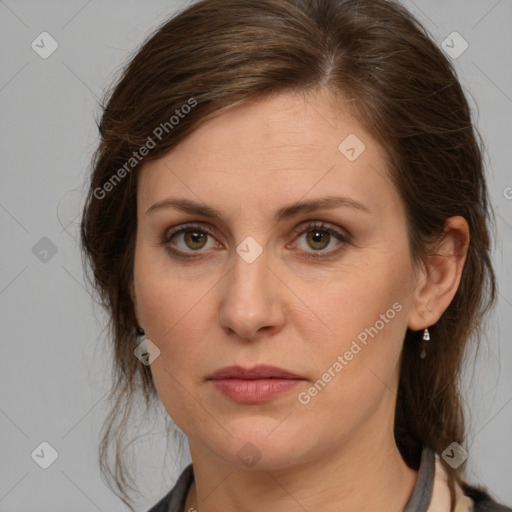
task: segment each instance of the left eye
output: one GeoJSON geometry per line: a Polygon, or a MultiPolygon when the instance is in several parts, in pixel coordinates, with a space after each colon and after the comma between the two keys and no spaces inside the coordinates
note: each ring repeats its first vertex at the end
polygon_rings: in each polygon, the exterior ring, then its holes
{"type": "MultiPolygon", "coordinates": [[[[324,225],[323,223],[317,224],[313,223],[306,226],[299,234],[299,241],[305,234],[305,242],[309,248],[313,249],[313,252],[321,252],[330,253],[336,250],[335,249],[324,251],[335,238],[339,242],[338,245],[343,245],[348,243],[348,237],[342,233],[334,229],[324,225]]],[[[307,252],[310,252],[307,247],[302,249],[307,252]]]]}

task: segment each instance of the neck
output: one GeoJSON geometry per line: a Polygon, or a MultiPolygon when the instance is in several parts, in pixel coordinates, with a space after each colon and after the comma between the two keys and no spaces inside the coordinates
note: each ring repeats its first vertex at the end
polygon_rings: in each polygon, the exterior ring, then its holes
{"type": "MultiPolygon", "coordinates": [[[[195,480],[189,491],[186,502],[185,512],[191,509],[201,512],[279,512],[283,510],[321,510],[325,512],[361,512],[379,510],[403,511],[415,485],[417,473],[405,464],[394,441],[382,444],[384,440],[374,439],[364,447],[354,438],[349,444],[337,453],[330,452],[323,457],[301,465],[295,465],[288,468],[270,471],[235,467],[222,460],[209,460],[208,455],[191,445],[191,452],[194,463],[195,480]]],[[[369,439],[367,433],[361,433],[361,442],[369,439]]]]}

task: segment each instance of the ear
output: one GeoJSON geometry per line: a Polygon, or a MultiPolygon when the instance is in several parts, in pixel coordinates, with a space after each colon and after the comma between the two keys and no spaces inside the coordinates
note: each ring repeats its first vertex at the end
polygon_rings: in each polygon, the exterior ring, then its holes
{"type": "Polygon", "coordinates": [[[408,319],[408,328],[414,331],[425,329],[436,323],[452,301],[458,288],[469,245],[469,228],[465,219],[460,216],[451,217],[446,221],[443,233],[428,257],[424,267],[418,274],[416,287],[413,294],[413,299],[408,319]]]}

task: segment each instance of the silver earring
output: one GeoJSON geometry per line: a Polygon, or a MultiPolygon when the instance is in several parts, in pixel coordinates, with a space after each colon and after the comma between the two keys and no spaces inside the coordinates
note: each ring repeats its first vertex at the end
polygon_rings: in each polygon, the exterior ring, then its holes
{"type": "Polygon", "coordinates": [[[425,347],[426,343],[430,341],[430,334],[428,330],[428,328],[425,328],[423,333],[422,340],[422,350],[420,354],[420,358],[424,359],[426,356],[426,352],[425,347]]]}

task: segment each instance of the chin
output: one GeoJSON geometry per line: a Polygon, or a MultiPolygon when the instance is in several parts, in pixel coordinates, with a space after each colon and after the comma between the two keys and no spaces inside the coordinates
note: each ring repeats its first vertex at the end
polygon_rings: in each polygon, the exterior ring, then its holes
{"type": "Polygon", "coordinates": [[[296,447],[301,446],[301,452],[308,449],[304,444],[304,435],[295,437],[283,428],[280,436],[271,431],[276,427],[274,421],[272,428],[254,431],[254,427],[246,433],[240,428],[236,428],[236,435],[225,437],[220,447],[218,443],[211,449],[226,462],[233,465],[255,471],[262,470],[283,470],[300,463],[302,458],[296,447]]]}

